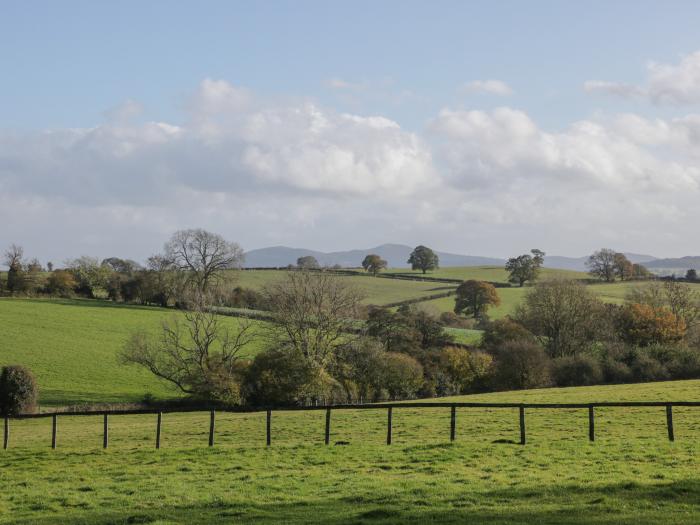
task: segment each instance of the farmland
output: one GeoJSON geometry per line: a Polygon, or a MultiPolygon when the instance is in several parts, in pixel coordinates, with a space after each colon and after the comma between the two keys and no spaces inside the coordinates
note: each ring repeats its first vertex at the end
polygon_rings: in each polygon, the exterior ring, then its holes
{"type": "MultiPolygon", "coordinates": [[[[121,305],[105,301],[67,300],[34,300],[0,299],[0,324],[3,328],[2,347],[3,363],[20,363],[34,370],[40,385],[42,405],[108,402],[139,402],[147,392],[159,397],[171,397],[177,394],[147,372],[139,368],[121,365],[117,359],[117,353],[133,330],[157,330],[161,321],[175,315],[174,311],[158,308],[121,305]]],[[[224,321],[233,325],[241,321],[227,317],[224,321]]]]}
{"type": "MultiPolygon", "coordinates": [[[[101,450],[101,419],[97,417],[59,417],[58,450],[49,450],[50,420],[13,422],[11,448],[1,453],[3,490],[0,494],[0,523],[225,523],[233,521],[305,523],[312,520],[333,523],[379,522],[598,523],[697,523],[700,486],[695,478],[699,463],[694,445],[700,433],[700,410],[676,409],[676,442],[667,441],[663,408],[598,408],[596,442],[588,442],[585,410],[532,410],[527,413],[528,445],[518,446],[517,410],[458,409],[456,442],[449,443],[449,409],[395,409],[394,414],[394,445],[385,446],[386,411],[341,410],[333,413],[331,443],[346,441],[347,446],[323,446],[323,412],[273,413],[273,444],[266,449],[264,438],[264,414],[218,414],[215,448],[207,448],[208,414],[164,415],[162,450],[153,450],[154,416],[112,416],[110,449],[101,450]]],[[[697,399],[700,381],[506,392],[451,398],[459,401],[528,402],[585,402],[605,400],[666,400],[697,399]]]]}

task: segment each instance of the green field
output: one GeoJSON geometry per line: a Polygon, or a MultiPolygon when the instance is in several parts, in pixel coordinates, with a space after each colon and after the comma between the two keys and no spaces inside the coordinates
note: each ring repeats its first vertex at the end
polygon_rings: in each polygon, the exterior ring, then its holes
{"type": "MultiPolygon", "coordinates": [[[[527,410],[526,415],[528,444],[519,446],[517,409],[459,409],[457,413],[457,440],[449,443],[449,409],[394,409],[394,445],[385,445],[386,411],[337,410],[332,417],[331,446],[323,446],[323,412],[272,412],[272,448],[265,448],[264,414],[218,414],[215,448],[207,448],[208,414],[164,415],[162,450],[153,450],[155,416],[113,416],[110,420],[110,449],[101,450],[101,417],[59,417],[58,448],[50,451],[50,420],[12,421],[10,450],[0,452],[0,523],[26,524],[71,523],[337,523],[493,523],[596,524],[697,523],[700,518],[697,441],[700,436],[700,409],[674,409],[676,442],[667,441],[664,408],[609,408],[596,410],[596,442],[588,442],[586,410],[527,410]]],[[[700,380],[649,384],[506,392],[454,398],[459,400],[517,402],[586,402],[608,400],[699,400],[700,380]]]]}
{"type": "MultiPolygon", "coordinates": [[[[147,392],[159,398],[173,397],[178,394],[141,368],[118,364],[117,353],[132,332],[139,329],[157,330],[162,320],[177,314],[172,310],[150,307],[127,306],[105,301],[73,300],[33,300],[0,298],[0,324],[2,331],[0,342],[0,361],[4,364],[23,364],[34,371],[40,387],[40,405],[66,405],[79,403],[116,402],[139,402],[147,392]]],[[[240,321],[234,318],[226,318],[224,322],[234,325],[240,321]]]]}
{"type": "MultiPolygon", "coordinates": [[[[449,284],[430,282],[425,282],[377,278],[364,274],[359,274],[355,276],[339,276],[339,278],[358,288],[364,294],[364,304],[383,305],[448,291],[455,287],[449,284]]],[[[287,272],[282,270],[246,270],[234,272],[236,285],[258,290],[271,283],[283,279],[287,272]]]]}
{"type": "MultiPolygon", "coordinates": [[[[414,271],[403,268],[397,268],[387,269],[383,274],[390,274],[420,277],[429,277],[444,278],[466,280],[473,279],[487,281],[508,283],[508,273],[502,266],[474,266],[472,267],[448,267],[430,271],[423,275],[421,271],[414,271]]],[[[544,279],[554,277],[576,279],[587,279],[591,277],[586,273],[575,271],[543,268],[539,276],[544,279]]]]}

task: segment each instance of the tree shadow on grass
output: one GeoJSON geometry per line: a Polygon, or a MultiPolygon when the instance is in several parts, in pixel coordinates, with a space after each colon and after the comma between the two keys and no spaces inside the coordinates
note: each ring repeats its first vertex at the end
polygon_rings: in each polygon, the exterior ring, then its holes
{"type": "Polygon", "coordinates": [[[640,484],[632,482],[590,487],[576,485],[564,486],[544,486],[526,489],[503,489],[481,493],[468,492],[461,496],[434,501],[418,498],[401,499],[401,495],[368,493],[323,500],[311,497],[294,501],[262,503],[241,503],[218,500],[208,503],[172,507],[167,509],[131,510],[121,508],[117,512],[109,509],[86,511],[77,515],[73,510],[53,512],[44,517],[12,521],[19,524],[77,523],[95,525],[142,523],[171,523],[204,524],[227,523],[321,523],[335,525],[370,523],[458,523],[584,525],[639,525],[664,522],[673,523],[698,523],[700,519],[700,482],[692,479],[668,483],[640,484]]]}

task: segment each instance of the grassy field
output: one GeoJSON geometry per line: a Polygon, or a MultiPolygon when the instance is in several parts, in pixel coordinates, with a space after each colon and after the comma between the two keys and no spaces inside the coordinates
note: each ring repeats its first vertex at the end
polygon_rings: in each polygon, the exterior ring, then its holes
{"type": "MultiPolygon", "coordinates": [[[[451,290],[454,286],[439,283],[376,278],[365,274],[360,274],[356,276],[340,276],[339,278],[355,286],[363,292],[365,304],[382,305],[430,295],[451,290]]],[[[287,272],[282,270],[246,270],[235,273],[236,285],[254,289],[260,289],[270,283],[283,279],[287,272]]]]}
{"type": "MultiPolygon", "coordinates": [[[[273,447],[265,448],[264,414],[218,414],[215,448],[207,448],[208,414],[164,415],[162,450],[153,450],[155,416],[112,416],[110,449],[102,451],[100,417],[59,417],[58,450],[50,450],[50,420],[12,421],[10,450],[0,452],[0,523],[28,524],[197,523],[489,523],[600,524],[697,523],[700,518],[697,442],[700,432],[700,410],[675,408],[676,442],[667,441],[664,408],[609,408],[596,410],[596,442],[587,441],[587,414],[585,410],[527,410],[528,444],[519,446],[517,409],[458,409],[457,440],[449,443],[449,409],[394,409],[394,445],[385,445],[386,411],[334,411],[332,418],[331,446],[323,446],[323,412],[272,413],[273,447]]],[[[588,402],[606,400],[700,400],[700,380],[637,385],[552,389],[465,396],[454,399],[478,401],[588,402]]]]}
{"type": "MultiPolygon", "coordinates": [[[[420,277],[422,276],[466,280],[473,279],[487,281],[508,283],[508,273],[502,266],[474,266],[472,267],[448,267],[428,272],[424,275],[419,271],[413,271],[403,268],[397,268],[387,269],[383,274],[390,274],[420,277]]],[[[587,273],[569,270],[549,269],[545,268],[541,270],[541,278],[545,279],[555,277],[577,279],[586,279],[590,277],[587,273]]]]}
{"type": "MultiPolygon", "coordinates": [[[[139,402],[147,392],[161,398],[173,397],[178,394],[140,368],[118,364],[117,353],[133,330],[157,330],[162,320],[177,314],[171,310],[149,307],[127,306],[104,301],[0,299],[0,324],[2,331],[0,342],[0,361],[4,364],[22,364],[34,370],[39,384],[42,405],[63,405],[87,402],[139,402]]],[[[225,318],[232,326],[239,322],[236,318],[225,318]]]]}

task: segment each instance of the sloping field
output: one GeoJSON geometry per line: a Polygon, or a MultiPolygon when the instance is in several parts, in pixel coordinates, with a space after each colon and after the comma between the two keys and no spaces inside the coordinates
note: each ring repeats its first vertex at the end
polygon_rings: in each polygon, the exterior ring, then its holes
{"type": "MultiPolygon", "coordinates": [[[[44,300],[0,299],[0,325],[3,331],[0,340],[0,362],[4,364],[22,364],[29,367],[35,373],[40,387],[40,405],[64,405],[85,402],[139,402],[147,392],[161,398],[178,395],[146,370],[118,363],[117,354],[131,333],[139,329],[158,330],[161,321],[177,314],[173,311],[159,308],[122,305],[104,301],[74,300],[44,300]]],[[[234,325],[240,321],[234,318],[226,318],[225,322],[234,325]]]]}
{"type": "MultiPolygon", "coordinates": [[[[101,417],[59,417],[57,450],[50,450],[51,421],[12,421],[10,448],[1,452],[0,523],[266,523],[489,523],[598,524],[697,523],[700,518],[700,487],[696,444],[700,434],[700,409],[674,409],[676,442],[667,441],[664,408],[609,408],[596,410],[596,442],[588,442],[586,410],[526,410],[527,445],[519,445],[518,413],[512,409],[458,409],[455,443],[449,442],[449,409],[394,409],[394,444],[386,446],[386,409],[333,411],[330,447],[323,444],[324,412],[272,412],[272,447],[265,447],[265,414],[218,414],[214,448],[207,448],[209,414],[163,415],[162,449],[154,450],[155,415],[110,417],[110,449],[102,450],[101,417]]],[[[568,402],[700,399],[700,380],[639,385],[536,390],[459,397],[459,401],[568,402]]]]}
{"type": "MultiPolygon", "coordinates": [[[[428,272],[424,275],[419,271],[413,271],[401,268],[393,269],[389,269],[383,274],[419,277],[433,277],[466,280],[471,279],[496,282],[508,283],[508,274],[502,266],[475,266],[473,267],[447,267],[428,272]]],[[[543,268],[540,275],[544,279],[554,277],[576,279],[587,279],[591,277],[587,273],[568,270],[563,270],[543,268]]]]}
{"type": "MultiPolygon", "coordinates": [[[[382,305],[431,295],[451,290],[454,286],[442,283],[413,281],[377,278],[358,272],[357,276],[339,276],[339,278],[357,287],[364,295],[363,303],[367,304],[382,305]]],[[[283,279],[286,274],[284,270],[243,270],[235,273],[236,285],[259,290],[267,284],[283,279]]]]}

